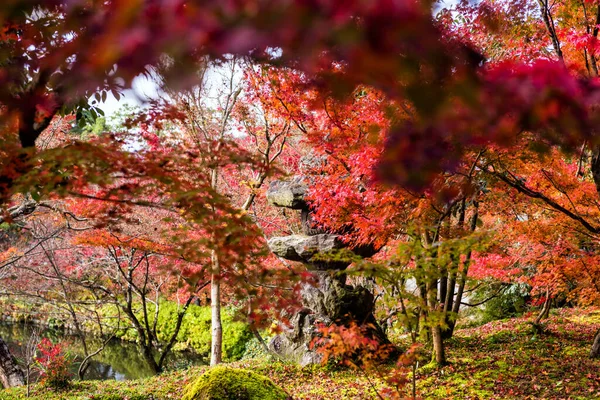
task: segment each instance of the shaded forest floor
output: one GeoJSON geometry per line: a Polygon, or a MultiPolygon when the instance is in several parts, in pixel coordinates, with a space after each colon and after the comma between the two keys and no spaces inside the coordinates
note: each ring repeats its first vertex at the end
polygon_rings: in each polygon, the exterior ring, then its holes
{"type": "MultiPolygon", "coordinates": [[[[441,369],[428,365],[420,368],[417,374],[419,398],[432,399],[600,399],[600,360],[590,360],[588,354],[595,332],[600,326],[600,309],[564,309],[555,311],[545,323],[545,333],[536,335],[530,323],[531,317],[492,322],[479,327],[457,330],[456,337],[448,342],[448,358],[451,364],[441,369]]],[[[372,386],[381,388],[382,382],[374,377],[367,378],[363,373],[350,370],[334,371],[321,368],[301,368],[286,364],[251,360],[236,362],[232,366],[247,368],[266,375],[292,395],[294,399],[335,400],[377,398],[372,386]]],[[[74,382],[69,392],[53,393],[36,386],[32,388],[32,399],[86,399],[105,400],[180,399],[185,386],[197,378],[206,367],[195,367],[187,370],[168,373],[148,379],[121,382],[111,381],[94,381],[74,382]]],[[[26,399],[24,387],[0,392],[0,399],[26,399]]]]}

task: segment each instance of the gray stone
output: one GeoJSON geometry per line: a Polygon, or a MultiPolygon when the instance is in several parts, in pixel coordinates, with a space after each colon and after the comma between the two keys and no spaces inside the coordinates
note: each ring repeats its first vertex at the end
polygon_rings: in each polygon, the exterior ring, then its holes
{"type": "Polygon", "coordinates": [[[345,248],[343,244],[339,239],[339,235],[325,233],[311,236],[301,235],[293,235],[282,237],[274,237],[268,240],[268,245],[273,253],[282,258],[292,261],[296,261],[305,263],[309,269],[316,269],[320,270],[327,269],[344,269],[351,263],[336,256],[335,251],[345,248]]]}
{"type": "Polygon", "coordinates": [[[323,167],[327,164],[327,156],[321,155],[323,156],[316,155],[312,152],[300,158],[299,163],[299,167],[300,171],[307,173],[314,173],[314,171],[323,167]]]}
{"type": "Polygon", "coordinates": [[[313,284],[305,283],[301,290],[302,302],[304,307],[289,318],[289,325],[284,325],[282,333],[273,338],[269,344],[270,350],[276,353],[283,359],[304,365],[318,363],[322,360],[321,356],[314,348],[313,341],[320,336],[316,325],[346,324],[353,320],[366,327],[370,337],[379,341],[383,344],[390,344],[383,332],[379,327],[372,313],[374,308],[374,296],[366,289],[360,286],[356,288],[345,284],[345,275],[338,272],[334,273],[330,271],[317,271],[312,273],[315,278],[313,284]]]}
{"type": "Polygon", "coordinates": [[[294,209],[307,209],[308,206],[304,199],[307,192],[308,188],[304,181],[304,178],[300,176],[295,176],[289,181],[275,181],[271,182],[267,191],[266,196],[269,203],[275,206],[294,209]]]}
{"type": "MultiPolygon", "coordinates": [[[[345,227],[343,232],[324,232],[313,219],[312,210],[305,201],[308,177],[296,176],[287,182],[277,181],[271,183],[267,192],[267,198],[270,204],[281,207],[301,210],[301,222],[304,235],[294,235],[283,237],[273,237],[267,241],[272,252],[281,258],[303,263],[312,274],[312,282],[303,283],[300,292],[303,308],[292,315],[288,315],[289,325],[284,326],[282,333],[273,338],[269,344],[270,349],[284,359],[303,365],[321,363],[322,357],[311,345],[319,335],[317,325],[346,324],[355,322],[364,327],[367,335],[383,344],[390,344],[384,333],[378,325],[373,314],[375,300],[373,294],[367,289],[361,286],[354,287],[346,284],[346,276],[343,272],[351,262],[351,257],[347,257],[348,253],[368,257],[376,253],[380,249],[370,245],[353,246],[347,250],[339,235],[351,232],[352,227],[345,227]]],[[[324,165],[326,160],[312,155],[304,161],[308,170],[324,165]]]]}
{"type": "Polygon", "coordinates": [[[334,321],[341,322],[348,320],[352,320],[365,321],[373,311],[374,307],[374,297],[366,288],[359,286],[355,288],[345,284],[346,277],[345,274],[339,272],[335,273],[331,271],[316,271],[312,273],[316,280],[313,284],[303,284],[301,291],[304,306],[320,316],[322,320],[328,324],[334,321]]]}
{"type": "Polygon", "coordinates": [[[302,210],[300,215],[301,221],[302,230],[305,235],[315,235],[323,233],[328,233],[324,229],[320,228],[314,219],[310,210],[302,210]]]}
{"type": "Polygon", "coordinates": [[[268,346],[270,350],[274,352],[284,359],[284,360],[296,363],[303,367],[309,365],[316,364],[320,364],[323,358],[323,356],[309,347],[312,340],[300,341],[296,342],[289,340],[285,335],[281,334],[274,337],[270,342],[268,346]]]}

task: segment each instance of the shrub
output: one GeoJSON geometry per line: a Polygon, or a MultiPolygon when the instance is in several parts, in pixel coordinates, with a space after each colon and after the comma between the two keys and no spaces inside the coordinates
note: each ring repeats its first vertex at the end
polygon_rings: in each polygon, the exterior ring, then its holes
{"type": "MultiPolygon", "coordinates": [[[[244,353],[242,359],[246,360],[249,359],[269,359],[272,357],[264,348],[257,338],[253,337],[246,344],[244,353]]],[[[268,338],[262,338],[267,344],[270,339],[268,338]]]]}
{"type": "Polygon", "coordinates": [[[473,292],[468,300],[471,303],[478,303],[490,298],[481,306],[470,309],[464,308],[465,314],[470,315],[475,325],[483,324],[491,321],[517,317],[527,311],[527,303],[530,298],[529,294],[531,287],[525,284],[518,283],[509,285],[501,284],[484,285],[473,292]]]}
{"type": "Polygon", "coordinates": [[[64,320],[52,317],[49,317],[47,321],[47,325],[50,330],[64,330],[65,326],[66,325],[64,320]]]}
{"type": "MultiPolygon", "coordinates": [[[[177,339],[174,350],[182,350],[189,349],[203,356],[209,356],[211,344],[211,307],[190,305],[183,320],[177,339]]],[[[252,334],[246,323],[234,320],[234,312],[230,307],[222,308],[223,342],[223,356],[225,361],[236,361],[242,358],[245,352],[247,342],[252,338],[252,334]]],[[[157,335],[159,340],[164,343],[168,341],[176,328],[178,306],[174,301],[161,301],[157,324],[157,335]]],[[[127,327],[117,332],[116,337],[126,341],[134,341],[138,340],[136,331],[128,327],[130,323],[124,320],[123,327],[127,327]]],[[[112,305],[108,305],[102,308],[102,313],[105,317],[118,315],[116,308],[112,305]]],[[[150,316],[154,315],[153,305],[149,305],[150,316]]],[[[137,316],[142,319],[142,314],[137,316]]]]}
{"type": "MultiPolygon", "coordinates": [[[[185,342],[192,349],[199,354],[206,355],[210,354],[211,338],[211,312],[210,307],[204,307],[191,305],[187,311],[177,338],[178,342],[185,342]]],[[[241,359],[246,349],[246,344],[252,337],[251,332],[246,324],[242,322],[234,320],[234,314],[231,309],[223,308],[222,313],[223,337],[223,356],[226,361],[235,361],[241,359]]],[[[177,305],[173,302],[162,302],[157,327],[159,339],[165,341],[171,336],[175,328],[177,316],[177,305]]]]}
{"type": "Polygon", "coordinates": [[[268,378],[248,370],[221,367],[213,367],[186,388],[183,398],[183,400],[285,400],[291,398],[284,390],[278,387],[268,378]]]}
{"type": "Polygon", "coordinates": [[[36,358],[36,363],[41,370],[41,383],[43,386],[57,390],[65,389],[69,387],[71,382],[71,376],[68,369],[69,365],[68,359],[63,352],[63,347],[59,344],[54,344],[47,338],[43,338],[37,348],[39,354],[36,358]]]}
{"type": "Polygon", "coordinates": [[[518,317],[527,311],[527,302],[529,299],[529,293],[531,289],[527,284],[511,284],[509,287],[502,291],[500,295],[492,299],[485,304],[484,322],[488,322],[494,320],[518,317]]]}

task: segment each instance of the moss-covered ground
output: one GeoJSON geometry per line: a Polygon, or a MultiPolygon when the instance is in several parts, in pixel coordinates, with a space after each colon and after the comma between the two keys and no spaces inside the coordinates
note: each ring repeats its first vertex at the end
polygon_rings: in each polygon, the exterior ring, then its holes
{"type": "MultiPolygon", "coordinates": [[[[419,398],[432,399],[600,399],[600,360],[592,360],[587,356],[596,330],[600,327],[600,309],[564,309],[554,312],[545,324],[545,333],[535,334],[529,317],[494,322],[478,327],[459,330],[448,344],[448,358],[451,364],[441,369],[430,366],[421,367],[417,374],[419,398]]],[[[245,368],[266,375],[296,399],[335,400],[377,398],[372,386],[380,389],[383,383],[375,377],[367,378],[364,374],[353,370],[330,370],[318,367],[306,368],[275,362],[250,360],[235,362],[233,366],[245,368]]],[[[185,387],[199,376],[208,367],[195,367],[187,370],[172,372],[148,379],[122,382],[108,381],[74,382],[71,390],[59,394],[34,386],[31,399],[103,399],[156,400],[181,398],[185,387]]],[[[0,399],[25,399],[25,389],[18,388],[0,392],[0,399]]]]}
{"type": "Polygon", "coordinates": [[[479,327],[460,330],[448,344],[448,353],[451,365],[439,370],[423,371],[419,372],[420,392],[424,398],[445,399],[600,399],[600,360],[589,359],[589,352],[594,336],[600,325],[600,310],[562,309],[557,311],[544,323],[544,333],[536,334],[531,323],[532,317],[492,322],[479,327]]]}

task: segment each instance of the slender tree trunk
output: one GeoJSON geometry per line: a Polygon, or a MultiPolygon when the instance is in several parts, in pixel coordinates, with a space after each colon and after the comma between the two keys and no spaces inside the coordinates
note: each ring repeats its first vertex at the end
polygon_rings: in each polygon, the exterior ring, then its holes
{"type": "Polygon", "coordinates": [[[439,279],[432,278],[428,283],[428,309],[431,310],[434,316],[429,315],[430,323],[432,324],[430,329],[433,348],[433,360],[440,366],[446,365],[446,361],[444,345],[444,341],[442,333],[441,321],[438,319],[439,317],[434,311],[443,309],[443,305],[438,302],[438,297],[437,288],[439,283],[439,279]]]}
{"type": "MultiPolygon", "coordinates": [[[[63,278],[63,276],[60,271],[54,260],[52,253],[47,250],[43,244],[41,246],[48,260],[49,261],[60,284],[64,300],[67,305],[69,314],[73,322],[76,335],[79,339],[83,349],[84,358],[78,370],[78,376],[80,380],[84,380],[84,375],[88,367],[90,358],[89,357],[89,353],[85,336],[81,328],[77,314],[69,296],[69,292],[63,278]]],[[[27,384],[29,388],[29,375],[27,384]]]]}
{"type": "MultiPolygon", "coordinates": [[[[466,258],[463,265],[463,270],[458,273],[457,282],[458,285],[456,295],[452,305],[452,311],[453,315],[458,315],[462,301],[467,280],[468,271],[471,259],[472,253],[469,249],[466,254],[466,258]]],[[[470,225],[470,231],[474,232],[477,226],[478,212],[478,202],[474,200],[473,202],[474,212],[471,218],[470,225]]],[[[448,328],[444,333],[444,339],[452,338],[456,324],[456,318],[448,320],[448,328]]],[[[453,288],[451,292],[455,292],[453,288]]]]}
{"type": "Polygon", "coordinates": [[[448,339],[452,336],[456,318],[456,314],[453,313],[454,301],[454,296],[457,284],[456,280],[459,266],[459,261],[458,257],[452,257],[452,267],[448,279],[446,279],[446,283],[445,297],[442,298],[443,305],[444,319],[446,326],[442,331],[442,336],[444,339],[448,339]]]}
{"type": "Polygon", "coordinates": [[[431,328],[432,339],[433,343],[433,354],[432,361],[435,361],[439,366],[443,366],[447,364],[444,345],[443,341],[442,328],[438,325],[436,325],[431,328]]]}
{"type": "Polygon", "coordinates": [[[130,314],[128,313],[129,318],[133,323],[139,336],[139,344],[141,352],[144,358],[147,362],[149,366],[154,373],[158,374],[162,371],[156,361],[154,357],[153,347],[152,343],[148,339],[144,329],[137,319],[133,313],[130,314]]]}
{"type": "MultiPolygon", "coordinates": [[[[428,303],[427,301],[428,293],[426,284],[423,279],[417,278],[417,285],[419,289],[419,294],[420,300],[422,304],[419,309],[419,321],[425,322],[428,317],[427,307],[428,303]]],[[[428,342],[431,340],[430,329],[427,328],[425,323],[420,324],[419,334],[420,338],[428,342]]]]}
{"type": "MultiPolygon", "coordinates": [[[[91,364],[90,365],[90,360],[95,356],[104,350],[109,341],[111,341],[115,336],[111,335],[103,341],[102,345],[98,348],[92,353],[85,356],[78,369],[78,375],[80,380],[84,380],[84,376],[86,372],[89,368],[91,364]]],[[[29,374],[28,377],[29,380],[29,374]]]]}
{"type": "Polygon", "coordinates": [[[600,330],[598,330],[594,339],[594,340],[590,353],[590,357],[593,358],[600,358],[600,330]]]}
{"type": "MultiPolygon", "coordinates": [[[[141,351],[144,358],[147,362],[149,366],[154,373],[158,374],[162,372],[162,370],[156,361],[154,355],[154,351],[153,343],[150,337],[147,336],[146,332],[135,316],[134,315],[135,320],[134,324],[137,330],[139,337],[139,343],[141,347],[141,351]]],[[[130,317],[135,314],[131,311],[130,317]]]]}
{"type": "Polygon", "coordinates": [[[162,370],[156,361],[156,360],[153,353],[153,348],[150,344],[150,346],[146,343],[140,343],[141,347],[142,353],[144,357],[152,371],[156,374],[161,374],[162,370]]]}
{"type": "Polygon", "coordinates": [[[541,323],[542,320],[547,318],[549,315],[550,308],[551,304],[551,299],[549,293],[549,289],[546,290],[546,295],[544,303],[542,308],[535,321],[536,325],[537,324],[541,323]]]}
{"type": "Polygon", "coordinates": [[[153,347],[153,343],[147,336],[144,328],[133,311],[133,290],[131,282],[128,283],[126,304],[120,306],[130,321],[137,332],[139,337],[139,344],[142,355],[147,362],[152,371],[157,374],[162,372],[154,357],[153,347]]]}
{"type": "Polygon", "coordinates": [[[434,323],[433,324],[430,329],[431,337],[433,348],[432,361],[435,361],[439,366],[443,366],[447,364],[445,353],[444,335],[443,334],[441,325],[442,321],[430,321],[434,323]]]}
{"type": "Polygon", "coordinates": [[[593,150],[590,168],[597,192],[600,196],[600,146],[594,146],[593,150]]]}
{"type": "Polygon", "coordinates": [[[440,271],[439,288],[438,290],[439,296],[438,300],[440,304],[444,305],[444,309],[447,298],[448,288],[449,274],[447,268],[443,267],[440,271]]]}
{"type": "Polygon", "coordinates": [[[212,259],[213,267],[211,275],[211,354],[210,365],[213,366],[222,362],[222,333],[221,310],[221,290],[219,261],[216,252],[213,251],[212,259]]]}
{"type": "Polygon", "coordinates": [[[22,369],[18,365],[16,360],[12,354],[11,354],[7,345],[1,337],[0,340],[0,381],[5,388],[24,385],[25,383],[25,377],[22,369]]]}
{"type": "MultiPolygon", "coordinates": [[[[600,195],[600,147],[596,146],[593,150],[590,168],[591,170],[597,193],[600,195]]],[[[600,358],[600,329],[596,334],[590,352],[590,357],[595,358],[600,358]]],[[[600,5],[598,11],[600,15],[600,5]]]]}
{"type": "Polygon", "coordinates": [[[31,375],[30,367],[31,366],[27,365],[26,372],[26,397],[30,397],[30,373],[31,375]]]}
{"type": "Polygon", "coordinates": [[[541,324],[541,321],[549,316],[549,312],[551,307],[551,301],[549,288],[547,288],[546,293],[545,300],[541,310],[533,323],[533,326],[537,334],[538,333],[543,333],[544,330],[541,324]]]}
{"type": "Polygon", "coordinates": [[[538,0],[538,2],[542,19],[546,27],[547,31],[550,36],[553,45],[554,51],[558,58],[562,61],[563,57],[560,41],[556,32],[555,27],[554,21],[549,7],[548,0],[538,0]]]}

